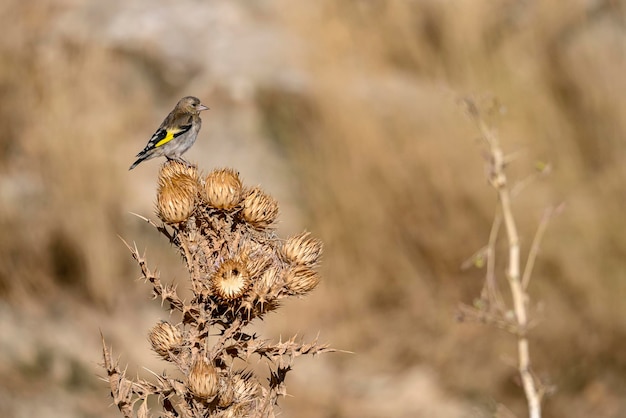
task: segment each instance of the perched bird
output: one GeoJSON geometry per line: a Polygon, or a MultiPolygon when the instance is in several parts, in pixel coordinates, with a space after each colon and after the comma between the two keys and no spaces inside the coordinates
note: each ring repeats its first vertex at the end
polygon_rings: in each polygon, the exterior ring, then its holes
{"type": "Polygon", "coordinates": [[[176,160],[187,163],[181,156],[194,144],[201,126],[200,112],[209,108],[202,104],[198,98],[192,96],[182,97],[175,107],[168,115],[148,142],[145,148],[137,154],[137,160],[129,167],[130,171],[143,161],[162,156],[164,156],[169,160],[176,160]]]}

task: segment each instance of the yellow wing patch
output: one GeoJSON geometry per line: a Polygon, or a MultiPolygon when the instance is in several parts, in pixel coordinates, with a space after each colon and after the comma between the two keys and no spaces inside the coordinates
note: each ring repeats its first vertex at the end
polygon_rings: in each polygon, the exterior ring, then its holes
{"type": "Polygon", "coordinates": [[[165,144],[170,141],[174,138],[175,134],[179,132],[179,130],[168,130],[165,137],[155,144],[155,147],[159,147],[165,144]]]}

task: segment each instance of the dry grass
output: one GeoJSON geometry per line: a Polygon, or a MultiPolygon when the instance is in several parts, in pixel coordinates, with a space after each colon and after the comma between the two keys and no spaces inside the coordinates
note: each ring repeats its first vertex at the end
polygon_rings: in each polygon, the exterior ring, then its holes
{"type": "Polygon", "coordinates": [[[3,20],[20,22],[31,29],[22,31],[20,24],[8,30],[0,53],[3,63],[0,76],[2,103],[0,120],[6,125],[0,141],[3,145],[2,187],[7,196],[1,209],[3,228],[10,230],[0,241],[1,254],[0,283],[8,299],[36,294],[43,295],[57,288],[73,289],[85,297],[101,303],[110,303],[114,293],[119,290],[117,278],[124,272],[124,265],[110,260],[120,260],[123,254],[110,230],[119,230],[122,222],[119,197],[124,191],[119,168],[121,161],[115,161],[114,153],[120,138],[137,128],[129,128],[146,114],[138,111],[147,99],[139,91],[129,93],[124,83],[124,77],[132,77],[132,69],[117,61],[114,52],[82,44],[79,40],[62,38],[51,29],[59,12],[53,1],[35,5],[8,1],[2,8],[3,20]],[[111,73],[110,65],[119,66],[119,72],[111,73]]]}

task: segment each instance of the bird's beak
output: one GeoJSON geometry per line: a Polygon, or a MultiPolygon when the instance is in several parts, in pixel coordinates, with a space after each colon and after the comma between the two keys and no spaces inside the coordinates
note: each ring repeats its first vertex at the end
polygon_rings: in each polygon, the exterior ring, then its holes
{"type": "Polygon", "coordinates": [[[202,104],[201,104],[199,105],[198,105],[197,109],[200,113],[200,111],[208,110],[210,109],[206,106],[202,104]]]}

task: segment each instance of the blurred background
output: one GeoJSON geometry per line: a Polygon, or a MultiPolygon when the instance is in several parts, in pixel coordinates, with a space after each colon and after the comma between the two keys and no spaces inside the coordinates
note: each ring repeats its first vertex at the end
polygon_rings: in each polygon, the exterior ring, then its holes
{"type": "Polygon", "coordinates": [[[209,106],[197,144],[186,156],[206,171],[222,165],[237,168],[248,185],[261,185],[282,203],[278,232],[282,237],[307,229],[325,242],[322,285],[309,297],[291,302],[257,327],[268,338],[298,334],[350,352],[298,360],[287,381],[290,394],[277,410],[285,417],[479,417],[525,415],[525,402],[515,368],[515,339],[499,330],[454,320],[460,302],[471,304],[482,288],[484,270],[461,270],[463,262],[486,243],[497,200],[485,179],[484,150],[460,100],[469,95],[501,104],[490,119],[506,150],[519,156],[510,166],[510,178],[521,181],[531,175],[538,161],[552,164],[551,175],[531,184],[514,202],[525,255],[545,207],[565,202],[566,209],[548,228],[530,287],[533,312],[539,323],[530,336],[534,370],[557,390],[545,403],[545,417],[626,417],[626,257],[626,2],[619,0],[524,1],[358,0],[321,0],[316,2],[199,0],[166,1],[4,0],[0,5],[3,28],[0,47],[0,417],[118,417],[102,380],[100,330],[132,375],[165,369],[145,340],[149,328],[169,315],[150,294],[120,237],[137,244],[164,279],[185,285],[181,261],[162,236],[130,212],[152,217],[159,160],[148,161],[131,172],[126,170],[179,97],[192,94],[209,106]]]}

